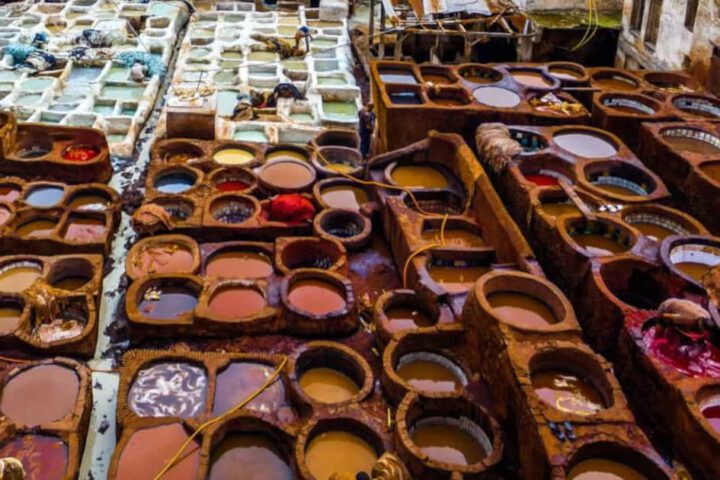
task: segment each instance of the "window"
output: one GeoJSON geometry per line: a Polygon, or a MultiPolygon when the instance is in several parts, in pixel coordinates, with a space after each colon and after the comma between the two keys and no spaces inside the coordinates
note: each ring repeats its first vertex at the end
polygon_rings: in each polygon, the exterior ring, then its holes
{"type": "Polygon", "coordinates": [[[630,30],[638,32],[642,29],[642,24],[643,16],[645,8],[645,0],[634,0],[632,5],[632,9],[630,21],[630,30]]]}
{"type": "Polygon", "coordinates": [[[650,0],[649,8],[645,33],[645,42],[650,46],[654,46],[657,42],[660,23],[662,6],[662,0],[650,0]]]}
{"type": "Polygon", "coordinates": [[[685,18],[684,26],[689,30],[693,31],[696,19],[698,9],[699,5],[699,0],[688,0],[686,7],[685,18]]]}

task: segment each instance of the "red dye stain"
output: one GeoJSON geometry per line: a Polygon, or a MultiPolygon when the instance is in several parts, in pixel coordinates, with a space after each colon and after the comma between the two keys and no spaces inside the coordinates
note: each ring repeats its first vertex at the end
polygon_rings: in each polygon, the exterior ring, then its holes
{"type": "Polygon", "coordinates": [[[539,174],[533,174],[531,175],[526,175],[525,177],[528,181],[533,183],[539,186],[554,186],[558,185],[558,178],[549,175],[539,174]]]}
{"type": "Polygon", "coordinates": [[[216,184],[216,189],[222,192],[241,191],[245,190],[251,186],[247,183],[239,180],[228,180],[216,184]]]}
{"type": "Polygon", "coordinates": [[[655,317],[656,312],[640,311],[629,315],[626,320],[631,328],[636,331],[643,348],[646,352],[662,363],[674,368],[679,372],[689,377],[715,377],[720,376],[720,349],[705,337],[692,338],[675,327],[659,328],[654,325],[642,331],[643,324],[655,317]]]}
{"type": "Polygon", "coordinates": [[[90,145],[73,145],[66,149],[62,155],[62,159],[75,162],[86,162],[98,156],[100,152],[98,148],[94,146],[90,145]]]}
{"type": "Polygon", "coordinates": [[[315,213],[315,208],[311,201],[305,197],[299,194],[287,194],[277,196],[270,202],[269,207],[266,213],[269,220],[284,222],[290,224],[298,224],[312,219],[315,213]]]}

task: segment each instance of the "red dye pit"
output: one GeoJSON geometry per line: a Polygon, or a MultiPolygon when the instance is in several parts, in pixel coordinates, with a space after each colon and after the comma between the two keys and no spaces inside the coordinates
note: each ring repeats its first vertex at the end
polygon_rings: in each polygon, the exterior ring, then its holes
{"type": "Polygon", "coordinates": [[[90,145],[74,145],[67,148],[61,156],[65,160],[75,162],[88,162],[99,155],[100,151],[97,147],[90,145]]]}
{"type": "Polygon", "coordinates": [[[223,192],[232,192],[243,191],[249,188],[250,185],[248,183],[238,180],[227,180],[216,184],[216,190],[223,192]]]}
{"type": "Polygon", "coordinates": [[[693,377],[715,377],[720,376],[720,349],[704,336],[693,338],[674,327],[660,328],[654,325],[642,331],[642,326],[648,321],[655,317],[656,312],[646,311],[641,311],[629,315],[626,319],[633,330],[639,334],[642,347],[657,360],[664,364],[674,368],[682,374],[693,377]]]}
{"type": "Polygon", "coordinates": [[[528,181],[533,183],[539,186],[558,186],[558,178],[549,175],[539,174],[533,174],[531,175],[526,175],[525,177],[528,181]]]}
{"type": "Polygon", "coordinates": [[[315,208],[311,201],[305,197],[299,194],[287,194],[280,195],[271,200],[270,204],[263,209],[263,214],[267,220],[283,222],[290,224],[297,224],[312,220],[315,213],[315,208]]]}

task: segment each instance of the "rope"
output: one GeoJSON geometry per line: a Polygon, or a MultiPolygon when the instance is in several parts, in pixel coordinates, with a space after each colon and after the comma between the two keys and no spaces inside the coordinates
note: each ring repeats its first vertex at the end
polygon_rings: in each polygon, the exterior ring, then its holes
{"type": "Polygon", "coordinates": [[[165,465],[161,471],[154,477],[154,480],[160,480],[173,466],[178,460],[186,449],[192,442],[199,433],[208,427],[225,419],[243,408],[261,394],[276,381],[287,363],[288,358],[284,355],[282,360],[271,376],[266,380],[267,381],[251,394],[222,415],[208,421],[199,426],[188,438],[173,456],[165,465]]]}

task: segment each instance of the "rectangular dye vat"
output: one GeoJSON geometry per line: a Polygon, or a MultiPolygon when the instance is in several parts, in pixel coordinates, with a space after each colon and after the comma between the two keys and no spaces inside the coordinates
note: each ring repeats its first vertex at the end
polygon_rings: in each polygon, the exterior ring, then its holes
{"type": "Polygon", "coordinates": [[[23,36],[44,32],[48,37],[42,49],[55,58],[56,65],[48,69],[52,74],[34,77],[11,69],[12,63],[0,69],[0,78],[10,86],[9,93],[0,104],[15,111],[23,121],[76,126],[80,124],[97,128],[109,134],[110,148],[113,155],[128,157],[132,154],[137,136],[153,106],[172,54],[177,36],[189,17],[188,7],[180,2],[119,3],[109,0],[99,0],[95,2],[69,2],[63,4],[27,1],[0,8],[0,16],[17,7],[21,13],[6,17],[4,45],[23,43],[23,36]],[[147,66],[148,74],[142,80],[132,80],[130,70],[137,58],[147,66]],[[136,103],[128,109],[127,102],[136,103]]]}

